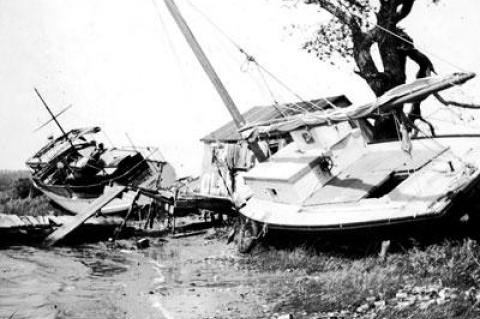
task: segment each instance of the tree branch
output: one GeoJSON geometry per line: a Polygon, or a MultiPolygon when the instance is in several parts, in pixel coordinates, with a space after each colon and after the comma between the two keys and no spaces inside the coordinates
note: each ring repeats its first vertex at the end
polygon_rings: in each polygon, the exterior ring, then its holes
{"type": "Polygon", "coordinates": [[[409,15],[412,9],[415,0],[402,0],[400,4],[400,10],[399,12],[397,7],[397,14],[395,18],[396,23],[400,22],[402,20],[409,15]]]}
{"type": "Polygon", "coordinates": [[[465,103],[449,100],[444,99],[439,93],[434,94],[434,95],[439,102],[446,106],[454,106],[467,109],[480,109],[480,105],[479,104],[475,104],[465,103]]]}
{"type": "Polygon", "coordinates": [[[349,12],[347,8],[343,8],[339,6],[328,0],[307,0],[307,4],[315,3],[327,11],[342,22],[343,24],[348,25],[351,30],[353,34],[361,33],[360,25],[354,16],[349,12]]]}
{"type": "Polygon", "coordinates": [[[421,78],[430,76],[432,72],[435,73],[435,70],[433,64],[429,58],[424,54],[418,50],[412,45],[413,46],[407,46],[405,52],[408,57],[412,60],[419,66],[419,70],[417,73],[417,78],[421,78]]]}

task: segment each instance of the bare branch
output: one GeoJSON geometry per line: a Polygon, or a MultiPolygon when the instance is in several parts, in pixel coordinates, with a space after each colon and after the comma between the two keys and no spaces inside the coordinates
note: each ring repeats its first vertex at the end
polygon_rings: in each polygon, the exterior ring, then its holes
{"type": "Polygon", "coordinates": [[[449,100],[444,99],[440,94],[436,93],[434,95],[439,102],[446,106],[454,106],[467,109],[480,109],[480,105],[479,104],[475,104],[465,103],[449,100]]]}

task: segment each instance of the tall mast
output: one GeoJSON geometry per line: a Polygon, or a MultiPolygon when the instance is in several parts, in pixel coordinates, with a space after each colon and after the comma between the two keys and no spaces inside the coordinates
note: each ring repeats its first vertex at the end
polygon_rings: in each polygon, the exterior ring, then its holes
{"type": "MultiPolygon", "coordinates": [[[[173,18],[186,40],[208,77],[230,113],[237,128],[240,128],[246,124],[245,120],[228,92],[196,39],[190,28],[181,14],[177,6],[173,0],[164,0],[167,7],[173,18]]],[[[251,149],[259,161],[262,162],[266,160],[266,156],[256,141],[252,143],[249,143],[251,149]]]]}
{"type": "Polygon", "coordinates": [[[68,138],[67,134],[57,119],[57,118],[53,113],[39,92],[35,87],[34,90],[36,94],[39,98],[44,106],[47,110],[56,124],[59,128],[63,135],[69,142],[73,149],[74,148],[76,147],[74,145],[70,138],[68,138]]]}

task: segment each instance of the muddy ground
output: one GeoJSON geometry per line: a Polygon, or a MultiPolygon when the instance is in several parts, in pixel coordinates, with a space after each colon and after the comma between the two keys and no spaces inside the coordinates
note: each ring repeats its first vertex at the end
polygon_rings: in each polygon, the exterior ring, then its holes
{"type": "Polygon", "coordinates": [[[251,267],[247,267],[239,261],[246,258],[238,253],[236,248],[233,244],[227,245],[225,241],[218,239],[210,232],[206,234],[158,242],[144,252],[149,257],[156,272],[155,276],[152,280],[149,296],[153,306],[159,310],[165,318],[263,318],[273,316],[271,294],[274,288],[286,280],[293,280],[292,276],[288,274],[278,275],[274,273],[260,272],[251,267]]]}
{"type": "MultiPolygon", "coordinates": [[[[233,243],[227,245],[226,234],[229,228],[221,227],[191,232],[189,236],[163,234],[149,238],[149,247],[139,249],[136,245],[137,238],[119,240],[114,244],[108,241],[88,245],[66,246],[47,249],[25,246],[10,247],[0,250],[0,318],[219,318],[277,318],[289,314],[297,318],[480,318],[480,245],[462,228],[462,236],[456,238],[443,236],[428,242],[422,239],[406,238],[393,242],[386,258],[378,258],[378,245],[363,244],[363,239],[350,241],[345,245],[334,239],[329,246],[324,239],[316,240],[323,244],[310,246],[285,240],[286,246],[279,245],[279,238],[272,238],[259,245],[250,254],[240,254],[233,243]]],[[[476,225],[470,232],[478,233],[476,225]]]]}

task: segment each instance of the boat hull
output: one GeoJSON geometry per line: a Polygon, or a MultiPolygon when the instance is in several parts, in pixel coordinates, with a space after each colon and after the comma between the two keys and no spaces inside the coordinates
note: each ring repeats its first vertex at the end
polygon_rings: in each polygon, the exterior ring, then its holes
{"type": "MultiPolygon", "coordinates": [[[[41,186],[35,183],[35,187],[41,191],[46,197],[64,210],[70,213],[75,215],[80,213],[86,209],[97,197],[84,198],[78,197],[65,196],[62,194],[58,194],[49,190],[49,189],[41,186]]],[[[118,214],[127,211],[132,204],[135,194],[136,193],[132,191],[128,191],[120,198],[115,199],[105,206],[100,210],[101,214],[105,215],[110,214],[118,214]]]]}
{"type": "MultiPolygon", "coordinates": [[[[480,136],[452,137],[435,139],[434,142],[448,147],[448,151],[435,158],[403,181],[391,192],[378,198],[371,198],[367,196],[359,200],[348,202],[320,204],[304,204],[281,203],[270,200],[252,197],[240,211],[244,217],[262,224],[266,224],[267,228],[307,232],[315,232],[349,230],[418,222],[462,214],[468,206],[472,212],[471,206],[476,207],[475,199],[480,189],[480,136]],[[450,165],[463,168],[452,171],[448,169],[450,165]]],[[[391,148],[393,143],[383,143],[373,146],[378,149],[391,148]]]]}

